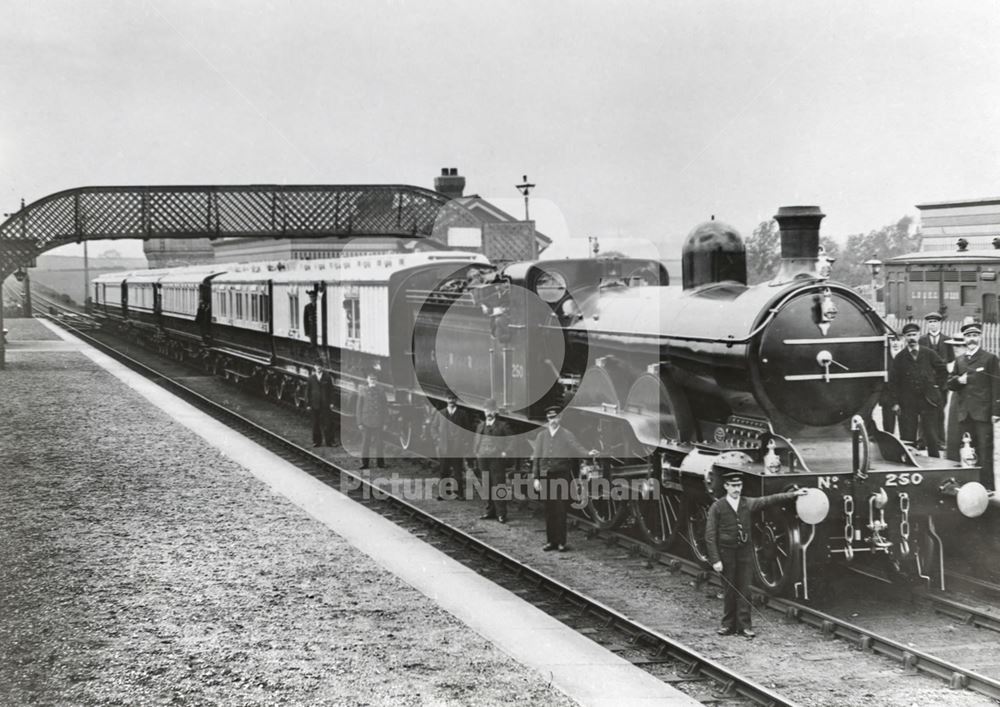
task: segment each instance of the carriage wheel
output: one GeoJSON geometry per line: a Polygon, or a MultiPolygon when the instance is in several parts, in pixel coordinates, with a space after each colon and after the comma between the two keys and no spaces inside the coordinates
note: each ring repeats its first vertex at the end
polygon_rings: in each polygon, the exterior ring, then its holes
{"type": "Polygon", "coordinates": [[[675,542],[683,525],[683,495],[679,490],[665,488],[654,479],[650,479],[652,483],[656,484],[655,491],[651,498],[633,498],[631,505],[636,524],[645,541],[657,550],[666,550],[675,542]]]}
{"type": "Polygon", "coordinates": [[[751,539],[753,552],[755,580],[756,584],[770,594],[780,594],[788,590],[800,575],[801,553],[801,545],[798,523],[789,513],[773,508],[767,508],[755,514],[752,520],[751,539]]]}
{"type": "Polygon", "coordinates": [[[278,381],[276,391],[277,395],[276,399],[280,401],[284,400],[290,388],[290,382],[289,378],[285,376],[281,376],[278,381]]]}
{"type": "Polygon", "coordinates": [[[268,398],[276,398],[277,386],[273,374],[269,373],[265,373],[262,382],[262,388],[264,396],[268,398]]]}
{"type": "Polygon", "coordinates": [[[710,499],[703,500],[693,500],[688,503],[686,515],[686,540],[695,559],[706,565],[710,565],[705,536],[706,530],[708,510],[711,503],[710,499]]]}
{"type": "Polygon", "coordinates": [[[410,450],[415,440],[416,434],[414,416],[407,411],[403,411],[398,416],[395,421],[398,434],[398,444],[403,451],[410,450]]]}
{"type": "Polygon", "coordinates": [[[304,409],[308,407],[308,391],[307,384],[303,382],[298,382],[295,386],[293,393],[293,401],[296,408],[300,409],[304,409]]]}

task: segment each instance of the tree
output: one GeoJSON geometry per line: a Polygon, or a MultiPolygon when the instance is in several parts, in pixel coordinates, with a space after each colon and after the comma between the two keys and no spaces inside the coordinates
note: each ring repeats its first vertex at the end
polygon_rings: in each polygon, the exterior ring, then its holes
{"type": "Polygon", "coordinates": [[[871,269],[864,264],[867,259],[876,258],[884,261],[890,258],[918,250],[920,238],[918,233],[912,229],[913,218],[909,216],[904,216],[894,223],[865,234],[854,234],[849,236],[843,252],[842,262],[836,265],[835,275],[837,279],[852,287],[871,283],[871,269]]]}
{"type": "Polygon", "coordinates": [[[780,232],[776,221],[772,220],[763,221],[754,229],[753,233],[745,243],[746,248],[748,284],[756,284],[773,278],[777,271],[780,260],[780,232]]]}

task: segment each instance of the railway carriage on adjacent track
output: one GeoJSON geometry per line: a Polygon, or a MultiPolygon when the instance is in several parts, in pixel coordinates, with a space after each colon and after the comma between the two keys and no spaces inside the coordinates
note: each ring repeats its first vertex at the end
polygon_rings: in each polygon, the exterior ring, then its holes
{"type": "Polygon", "coordinates": [[[990,501],[974,467],[918,455],[910,445],[874,427],[869,414],[887,377],[889,327],[857,292],[828,280],[819,246],[819,208],[785,207],[777,215],[782,237],[782,269],[771,282],[747,286],[744,243],[733,229],[713,220],[693,230],[684,247],[682,285],[671,285],[661,262],[639,259],[548,260],[494,267],[480,255],[451,252],[400,253],[288,264],[259,263],[99,278],[95,283],[96,310],[111,323],[148,338],[151,311],[133,307],[132,286],[162,290],[149,301],[161,303],[168,288],[199,294],[182,296],[183,310],[163,315],[157,336],[182,339],[180,357],[197,357],[211,370],[259,388],[269,397],[305,404],[305,376],[316,361],[328,369],[339,393],[336,405],[348,416],[365,371],[375,368],[389,396],[401,446],[411,447],[429,414],[452,391],[468,409],[481,413],[486,398],[496,399],[515,430],[526,437],[553,403],[565,407],[567,423],[604,452],[597,461],[581,460],[579,489],[591,519],[606,529],[631,519],[653,549],[685,545],[696,559],[706,561],[704,524],[707,507],[719,493],[721,472],[735,469],[743,473],[745,493],[756,496],[802,487],[813,490],[795,505],[758,513],[751,530],[757,583],[770,592],[809,596],[810,578],[833,562],[864,563],[893,574],[942,582],[946,534],[937,532],[948,517],[981,516],[990,501]]]}

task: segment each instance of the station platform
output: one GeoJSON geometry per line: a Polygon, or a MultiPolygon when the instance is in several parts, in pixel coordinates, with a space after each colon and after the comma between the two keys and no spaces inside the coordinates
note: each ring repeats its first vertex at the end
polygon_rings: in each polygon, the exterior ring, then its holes
{"type": "Polygon", "coordinates": [[[0,372],[0,582],[5,610],[0,619],[0,702],[69,704],[183,701],[192,703],[693,705],[699,704],[472,571],[45,321],[8,319],[7,367],[0,372]]]}

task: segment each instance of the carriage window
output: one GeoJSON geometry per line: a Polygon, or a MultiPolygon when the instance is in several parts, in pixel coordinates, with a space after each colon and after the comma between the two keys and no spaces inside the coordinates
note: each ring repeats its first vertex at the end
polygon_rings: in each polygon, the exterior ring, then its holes
{"type": "Polygon", "coordinates": [[[344,300],[344,306],[347,324],[347,337],[350,339],[359,339],[361,327],[360,314],[360,300],[357,298],[348,298],[344,300]]]}
{"type": "Polygon", "coordinates": [[[299,297],[298,293],[293,294],[289,292],[290,314],[290,328],[298,330],[299,326],[300,318],[299,301],[299,297]]]}
{"type": "Polygon", "coordinates": [[[976,304],[978,286],[973,286],[963,285],[960,289],[960,293],[961,297],[960,302],[962,306],[970,306],[976,304]]]}

